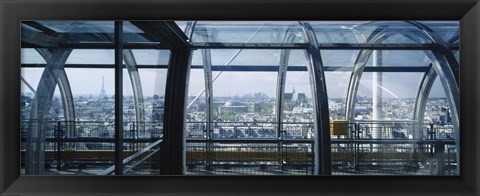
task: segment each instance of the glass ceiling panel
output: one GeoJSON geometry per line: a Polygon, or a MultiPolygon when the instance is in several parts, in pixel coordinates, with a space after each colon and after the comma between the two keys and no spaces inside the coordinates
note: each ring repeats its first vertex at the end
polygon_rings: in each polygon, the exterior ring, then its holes
{"type": "Polygon", "coordinates": [[[307,54],[306,50],[290,50],[290,54],[288,60],[288,66],[300,66],[304,67],[308,65],[307,54]]]}
{"type": "Polygon", "coordinates": [[[42,31],[30,26],[23,23],[22,22],[21,27],[22,29],[26,29],[30,30],[34,32],[42,32],[42,31]]]}
{"type": "MultiPolygon", "coordinates": [[[[386,67],[424,67],[429,66],[431,62],[429,58],[427,58],[426,52],[431,53],[430,51],[412,50],[379,50],[382,55],[381,65],[381,66],[386,67]]],[[[366,66],[372,66],[372,57],[370,57],[368,61],[366,66]]]]}
{"type": "MultiPolygon", "coordinates": [[[[175,21],[175,22],[180,29],[185,33],[186,28],[187,24],[189,21],[175,21]]],[[[188,34],[187,37],[189,36],[188,34]]]]}
{"type": "Polygon", "coordinates": [[[459,22],[457,21],[422,21],[421,23],[427,26],[433,30],[436,33],[447,43],[453,41],[458,41],[458,37],[453,38],[459,34],[459,22]]]}
{"type": "Polygon", "coordinates": [[[280,56],[281,50],[257,49],[245,49],[240,51],[238,55],[235,58],[235,54],[240,50],[236,49],[212,49],[211,52],[212,65],[216,66],[217,65],[252,65],[259,66],[257,65],[264,66],[279,66],[280,56]]]}
{"type": "Polygon", "coordinates": [[[323,66],[342,67],[352,67],[355,63],[357,56],[360,51],[358,50],[320,50],[323,66]]]}
{"type": "Polygon", "coordinates": [[[59,33],[113,33],[114,31],[114,22],[112,21],[38,21],[38,22],[46,27],[51,29],[59,33]]]}
{"type": "MultiPolygon", "coordinates": [[[[364,43],[372,33],[379,33],[389,35],[393,35],[400,34],[420,39],[416,43],[431,43],[431,41],[422,35],[418,28],[408,23],[400,21],[381,21],[377,22],[363,21],[342,22],[332,21],[317,21],[315,22],[310,22],[315,32],[319,44],[332,43],[364,43]]],[[[405,39],[401,39],[391,42],[395,43],[411,43],[413,42],[405,39]]]]}
{"type": "Polygon", "coordinates": [[[114,63],[114,50],[108,49],[76,49],[71,52],[71,53],[66,62],[66,64],[102,64],[113,65],[114,63]]]}
{"type": "Polygon", "coordinates": [[[21,51],[21,63],[24,64],[45,64],[46,62],[44,59],[35,49],[31,48],[22,48],[21,51]]]}
{"type": "Polygon", "coordinates": [[[297,21],[281,22],[256,22],[249,21],[235,22],[203,22],[199,21],[195,26],[192,38],[193,42],[211,42],[234,43],[304,43],[305,41],[302,28],[297,21]]]}
{"type": "Polygon", "coordinates": [[[133,49],[132,52],[135,58],[137,65],[167,65],[169,64],[170,56],[170,52],[169,50],[165,50],[145,49],[133,49]]]}

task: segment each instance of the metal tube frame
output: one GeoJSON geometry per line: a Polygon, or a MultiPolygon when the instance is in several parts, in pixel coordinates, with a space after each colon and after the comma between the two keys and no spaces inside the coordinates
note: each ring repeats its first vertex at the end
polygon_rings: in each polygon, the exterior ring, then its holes
{"type": "Polygon", "coordinates": [[[123,21],[115,21],[115,66],[115,127],[115,175],[123,175],[123,21]]]}
{"type": "Polygon", "coordinates": [[[314,114],[314,123],[316,128],[314,149],[315,155],[315,175],[332,175],[331,160],[330,126],[329,119],[329,115],[328,98],[326,88],[325,78],[321,56],[313,29],[309,23],[300,22],[305,35],[310,45],[307,55],[307,59],[309,60],[308,68],[310,76],[310,80],[312,85],[313,102],[315,107],[314,114]]]}

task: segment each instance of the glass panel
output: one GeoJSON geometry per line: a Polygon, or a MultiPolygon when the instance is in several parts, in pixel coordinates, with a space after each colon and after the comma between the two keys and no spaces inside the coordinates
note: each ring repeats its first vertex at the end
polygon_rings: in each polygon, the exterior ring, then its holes
{"type": "Polygon", "coordinates": [[[39,23],[59,33],[73,33],[71,32],[78,33],[113,33],[114,31],[114,22],[112,21],[36,21],[39,23]]]}
{"type": "Polygon", "coordinates": [[[169,64],[170,56],[170,51],[168,50],[164,50],[144,49],[132,49],[132,52],[136,61],[137,65],[167,65],[169,64]]]}
{"type": "Polygon", "coordinates": [[[458,50],[452,50],[453,55],[454,53],[455,58],[460,65],[460,51],[458,50]]]}
{"type": "Polygon", "coordinates": [[[288,51],[290,52],[288,60],[288,66],[291,67],[298,67],[296,66],[306,67],[308,64],[306,53],[306,51],[304,50],[298,50],[292,49],[288,51]]]}
{"type": "Polygon", "coordinates": [[[424,21],[420,22],[427,26],[440,36],[443,40],[443,41],[447,43],[451,43],[453,41],[454,37],[458,35],[459,33],[459,22],[457,21],[424,21]]]}
{"type": "MultiPolygon", "coordinates": [[[[164,49],[127,49],[123,51],[124,56],[123,81],[123,132],[124,144],[123,148],[124,160],[130,160],[123,164],[123,175],[160,175],[159,145],[163,138],[166,84],[168,67],[169,67],[171,54],[170,50],[164,49]]],[[[142,31],[130,22],[124,22],[124,26],[123,33],[125,42],[152,42],[145,37],[142,31]]]]}
{"type": "MultiPolygon", "coordinates": [[[[100,124],[104,122],[111,124],[114,123],[114,95],[115,91],[114,82],[114,69],[93,69],[71,68],[66,68],[65,70],[67,74],[74,99],[76,118],[77,122],[86,121],[96,122],[100,124]]],[[[113,138],[113,132],[108,135],[113,138]]]]}
{"type": "MultiPolygon", "coordinates": [[[[450,107],[450,105],[447,100],[445,92],[442,84],[441,83],[440,78],[437,77],[433,84],[429,95],[427,100],[426,105],[424,116],[424,126],[423,133],[424,137],[428,139],[447,140],[455,140],[456,138],[450,107]]],[[[457,151],[456,145],[445,145],[444,154],[445,158],[444,165],[445,171],[443,171],[442,175],[459,175],[457,171],[458,164],[458,160],[456,155],[457,151]]]]}
{"type": "Polygon", "coordinates": [[[193,50],[192,53],[191,60],[191,64],[192,66],[196,66],[200,65],[203,66],[203,58],[202,53],[201,51],[203,50],[193,50]]]}
{"type": "Polygon", "coordinates": [[[270,66],[278,66],[279,63],[281,50],[254,49],[245,49],[241,50],[233,49],[214,49],[209,51],[211,51],[212,61],[212,65],[242,65],[263,66],[261,65],[270,66]],[[230,60],[234,57],[233,61],[230,60]],[[234,56],[238,53],[238,56],[234,56]]]}
{"type": "MultiPolygon", "coordinates": [[[[24,148],[22,152],[22,156],[28,156],[29,142],[35,143],[34,138],[41,139],[34,136],[32,131],[45,131],[45,145],[45,175],[96,175],[111,164],[113,164],[113,143],[105,142],[91,142],[86,138],[103,139],[113,138],[113,125],[114,117],[112,113],[114,109],[113,92],[102,89],[113,89],[113,70],[109,69],[95,69],[94,73],[91,69],[84,69],[66,68],[65,70],[72,93],[73,107],[75,115],[75,122],[70,121],[66,121],[66,113],[65,108],[69,108],[66,100],[68,100],[68,93],[65,98],[61,93],[57,85],[53,94],[51,106],[47,115],[42,117],[48,119],[48,121],[33,120],[28,113],[35,106],[33,102],[35,94],[40,92],[29,92],[25,94],[28,99],[25,110],[22,114],[22,133],[28,139],[23,144],[24,148]],[[87,155],[91,160],[86,162],[78,153],[83,150],[111,150],[103,154],[93,154],[87,155]],[[51,142],[55,139],[59,138],[68,139],[68,142],[51,142]],[[102,82],[102,76],[107,78],[105,85],[102,82]],[[91,88],[97,86],[98,88],[91,88]]],[[[22,77],[29,81],[31,86],[37,90],[38,84],[45,68],[24,68],[22,71],[22,77]]],[[[34,161],[27,157],[21,166],[28,167],[26,160],[34,161]]],[[[30,174],[31,170],[25,169],[22,174],[30,174]]],[[[22,87],[22,93],[27,89],[22,87]]]]}
{"type": "Polygon", "coordinates": [[[21,103],[20,107],[21,111],[21,117],[23,123],[23,121],[27,121],[30,119],[31,109],[32,104],[34,100],[37,87],[43,72],[44,72],[44,68],[21,68],[21,76],[23,79],[21,83],[21,103]]]}
{"type": "MultiPolygon", "coordinates": [[[[260,73],[250,72],[223,72],[213,84],[214,112],[214,118],[217,123],[224,122],[228,124],[228,122],[275,122],[275,118],[273,115],[273,110],[275,103],[275,95],[277,76],[277,72],[264,72],[260,73]]],[[[220,72],[213,72],[213,76],[217,75],[220,72]]]]}
{"type": "MultiPolygon", "coordinates": [[[[430,59],[427,57],[426,53],[431,53],[430,51],[414,50],[377,50],[377,53],[380,57],[378,61],[378,67],[428,67],[431,63],[430,59]]],[[[371,55],[366,65],[369,67],[373,66],[372,62],[373,58],[373,55],[371,55]]]]}
{"type": "MultiPolygon", "coordinates": [[[[175,21],[175,22],[181,30],[185,33],[186,28],[187,24],[189,21],[175,21]]],[[[187,36],[189,36],[188,34],[187,36]]]]}
{"type": "Polygon", "coordinates": [[[361,22],[330,22],[324,21],[326,22],[311,22],[312,27],[315,32],[316,37],[319,44],[328,43],[363,43],[366,36],[365,34],[370,32],[365,30],[365,32],[358,31],[353,29],[352,27],[361,24],[361,22]]]}
{"type": "Polygon", "coordinates": [[[333,21],[323,21],[319,22],[310,22],[316,34],[319,44],[330,43],[364,43],[372,33],[382,32],[388,35],[393,35],[402,34],[420,39],[418,42],[413,42],[408,39],[392,39],[390,43],[430,43],[431,41],[422,34],[420,32],[417,27],[405,22],[399,21],[362,21],[358,22],[352,21],[353,22],[333,21]]]}
{"type": "Polygon", "coordinates": [[[35,49],[31,48],[22,48],[21,51],[21,63],[24,64],[46,64],[46,62],[44,59],[35,49]]]}
{"type": "Polygon", "coordinates": [[[192,37],[193,42],[212,42],[235,43],[293,43],[291,42],[300,43],[306,42],[303,36],[302,29],[298,22],[294,21],[284,22],[266,22],[248,21],[228,22],[214,21],[210,22],[198,21],[194,30],[193,39],[192,37]]]}
{"type": "Polygon", "coordinates": [[[350,72],[325,72],[327,92],[329,99],[329,107],[330,111],[329,112],[331,120],[345,120],[346,114],[346,100],[350,78],[352,73],[350,72]]]}
{"type": "Polygon", "coordinates": [[[124,43],[132,43],[147,42],[151,42],[154,41],[145,36],[144,32],[129,21],[124,21],[123,24],[123,39],[124,43]]]}
{"type": "Polygon", "coordinates": [[[328,67],[328,66],[337,67],[353,67],[357,59],[357,57],[360,51],[358,50],[320,50],[323,66],[328,67]]]}
{"type": "Polygon", "coordinates": [[[423,73],[382,73],[376,72],[363,73],[357,94],[355,106],[355,119],[359,121],[364,120],[413,120],[413,109],[417,93],[423,73]],[[378,111],[380,116],[375,117],[373,113],[375,109],[372,100],[377,95],[381,104],[378,111]],[[375,91],[380,92],[376,95],[372,94],[375,91]],[[375,81],[374,77],[382,79],[376,80],[375,81]]]}
{"type": "Polygon", "coordinates": [[[311,90],[311,87],[309,75],[307,71],[303,71],[299,72],[289,71],[287,74],[286,79],[285,90],[283,104],[283,119],[285,135],[284,138],[287,139],[302,139],[313,138],[314,128],[314,109],[311,90]]]}
{"type": "Polygon", "coordinates": [[[30,31],[37,32],[43,32],[31,26],[27,25],[23,23],[21,25],[21,29],[26,29],[30,31]]]}
{"type": "Polygon", "coordinates": [[[114,50],[108,49],[74,49],[71,53],[67,60],[66,64],[85,64],[104,65],[114,65],[114,50]]]}
{"type": "Polygon", "coordinates": [[[206,111],[207,113],[207,107],[205,93],[205,84],[204,69],[191,69],[189,83],[187,104],[186,131],[186,138],[206,138],[206,129],[205,124],[207,120],[206,111]]]}

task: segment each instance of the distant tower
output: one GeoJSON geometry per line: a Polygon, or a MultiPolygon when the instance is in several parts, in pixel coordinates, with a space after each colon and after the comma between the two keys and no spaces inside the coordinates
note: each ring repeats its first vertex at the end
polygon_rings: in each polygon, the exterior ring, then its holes
{"type": "Polygon", "coordinates": [[[100,92],[99,98],[102,99],[106,97],[107,97],[106,92],[104,86],[104,78],[102,75],[102,88],[100,92]]]}

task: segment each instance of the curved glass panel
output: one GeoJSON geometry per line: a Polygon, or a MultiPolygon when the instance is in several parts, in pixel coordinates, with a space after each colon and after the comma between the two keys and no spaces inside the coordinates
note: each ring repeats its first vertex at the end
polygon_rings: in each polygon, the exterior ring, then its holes
{"type": "Polygon", "coordinates": [[[188,90],[188,96],[186,104],[187,105],[186,112],[186,138],[206,138],[206,126],[207,118],[206,114],[207,110],[207,106],[205,94],[205,84],[204,69],[192,69],[190,70],[190,74],[188,90]]]}
{"type": "Polygon", "coordinates": [[[378,60],[376,65],[373,65],[373,56],[370,56],[366,65],[368,67],[376,66],[377,67],[405,67],[405,70],[398,70],[401,72],[405,72],[412,71],[414,67],[425,67],[430,66],[431,62],[426,53],[431,53],[430,51],[416,50],[377,50],[377,56],[378,60]],[[409,70],[408,67],[413,68],[409,70]]]}
{"type": "Polygon", "coordinates": [[[145,49],[132,49],[132,52],[136,61],[137,65],[169,65],[170,55],[171,54],[170,50],[165,50],[145,49]]]}
{"type": "Polygon", "coordinates": [[[359,121],[366,120],[389,120],[393,121],[400,120],[413,120],[414,107],[418,89],[424,73],[387,73],[371,72],[369,73],[363,73],[357,94],[355,106],[355,120],[359,121]],[[375,96],[377,95],[379,105],[377,106],[373,103],[375,96]],[[378,116],[375,117],[374,110],[378,110],[378,116]],[[376,91],[376,95],[373,92],[376,91]]]}
{"type": "Polygon", "coordinates": [[[332,67],[328,69],[326,70],[334,70],[339,68],[340,67],[353,67],[360,51],[361,50],[350,50],[346,49],[348,50],[320,50],[321,55],[324,68],[325,67],[332,67]]]}
{"type": "Polygon", "coordinates": [[[21,115],[21,119],[26,121],[30,119],[31,107],[34,100],[38,84],[44,71],[44,68],[21,68],[21,75],[23,79],[21,83],[21,92],[20,96],[21,96],[20,100],[21,104],[20,103],[21,115]]]}
{"type": "MultiPolygon", "coordinates": [[[[400,34],[409,37],[414,37],[419,39],[418,43],[432,43],[429,39],[422,35],[416,27],[408,23],[400,21],[376,21],[372,22],[368,21],[352,22],[323,21],[321,22],[311,22],[313,28],[317,37],[319,44],[345,43],[343,44],[363,43],[368,42],[369,37],[375,34],[379,33],[379,35],[395,35],[400,34]]],[[[398,37],[397,39],[391,41],[391,43],[415,43],[410,40],[398,37]]]]}
{"type": "Polygon", "coordinates": [[[306,55],[306,51],[304,50],[290,49],[289,52],[290,55],[288,57],[288,66],[291,67],[306,67],[308,64],[307,56],[306,55]]]}
{"type": "Polygon", "coordinates": [[[285,85],[282,87],[284,91],[282,103],[282,121],[284,134],[283,139],[310,139],[314,138],[315,129],[314,124],[314,110],[312,90],[312,85],[310,79],[310,75],[307,69],[291,69],[300,64],[305,66],[309,63],[306,57],[306,50],[290,50],[288,66],[285,79],[285,85]]]}
{"type": "Polygon", "coordinates": [[[37,22],[46,27],[58,33],[113,33],[114,31],[114,22],[112,21],[37,21],[37,22]]]}
{"type": "Polygon", "coordinates": [[[281,50],[259,49],[245,49],[241,50],[235,49],[211,49],[211,58],[213,66],[234,65],[259,66],[278,66],[280,59],[280,54],[281,50]],[[239,54],[236,56],[234,55],[239,54]]]}
{"type": "MultiPolygon", "coordinates": [[[[62,38],[61,42],[62,41],[66,41],[69,43],[78,43],[101,42],[113,42],[114,38],[114,21],[36,21],[45,28],[50,30],[56,33],[58,38],[62,38]]],[[[127,28],[127,30],[134,28],[127,28]]]]}
{"type": "Polygon", "coordinates": [[[452,50],[453,55],[454,53],[455,58],[459,64],[460,66],[460,51],[458,50],[452,50]]]}
{"type": "Polygon", "coordinates": [[[74,49],[71,53],[66,62],[67,66],[69,64],[84,64],[109,65],[113,65],[114,63],[114,50],[112,49],[74,49]]]}
{"type": "Polygon", "coordinates": [[[124,21],[123,24],[123,42],[126,43],[134,43],[151,42],[160,43],[154,40],[146,36],[144,32],[129,21],[124,21]]]}
{"type": "Polygon", "coordinates": [[[364,22],[359,22],[351,21],[353,22],[333,21],[323,21],[321,22],[309,22],[312,26],[312,27],[315,32],[316,37],[319,44],[328,43],[363,43],[366,38],[365,36],[366,32],[358,31],[354,29],[354,27],[363,23],[364,22]]]}
{"type": "Polygon", "coordinates": [[[427,26],[431,29],[438,35],[442,38],[445,43],[451,43],[451,41],[458,41],[458,36],[457,39],[456,40],[452,40],[456,35],[457,37],[459,33],[459,22],[457,21],[422,21],[421,23],[427,26]]]}
{"type": "MultiPolygon", "coordinates": [[[[437,77],[433,84],[426,103],[424,117],[424,127],[422,131],[422,135],[427,139],[446,140],[455,140],[456,136],[452,119],[450,106],[447,100],[443,86],[441,83],[439,78],[437,77]]],[[[443,167],[446,169],[439,174],[441,175],[458,175],[458,171],[454,166],[458,164],[458,159],[456,155],[457,151],[457,146],[453,144],[445,145],[444,151],[443,151],[445,159],[443,167]]]]}
{"type": "Polygon", "coordinates": [[[31,48],[22,48],[21,51],[21,63],[24,64],[45,64],[46,62],[44,59],[35,49],[31,48]]]}
{"type": "Polygon", "coordinates": [[[346,97],[347,97],[349,81],[352,73],[349,71],[341,72],[329,71],[325,73],[327,91],[329,99],[329,109],[330,120],[345,120],[346,116],[346,97]]]}
{"type": "MultiPolygon", "coordinates": [[[[189,21],[175,21],[175,22],[180,29],[185,33],[186,27],[189,21]]],[[[187,37],[189,36],[188,34],[187,37]]]]}
{"type": "Polygon", "coordinates": [[[227,22],[215,21],[209,22],[199,21],[195,26],[194,32],[192,38],[193,42],[211,42],[234,43],[291,43],[289,36],[299,37],[302,39],[295,39],[294,43],[303,43],[305,41],[302,29],[298,22],[294,21],[284,22],[259,22],[255,21],[235,22],[227,22]]]}

